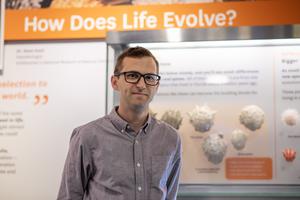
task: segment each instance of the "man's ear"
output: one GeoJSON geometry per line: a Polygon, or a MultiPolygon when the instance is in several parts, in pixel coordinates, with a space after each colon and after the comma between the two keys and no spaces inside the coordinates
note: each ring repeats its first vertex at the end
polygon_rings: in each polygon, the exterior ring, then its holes
{"type": "Polygon", "coordinates": [[[118,77],[114,76],[111,76],[111,84],[113,89],[117,91],[119,90],[118,87],[118,77]]]}

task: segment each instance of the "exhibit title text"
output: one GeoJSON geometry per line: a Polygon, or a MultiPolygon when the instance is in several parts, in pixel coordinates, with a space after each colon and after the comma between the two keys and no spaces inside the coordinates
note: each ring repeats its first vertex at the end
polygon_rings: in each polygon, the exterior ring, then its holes
{"type": "Polygon", "coordinates": [[[203,9],[199,9],[197,13],[181,14],[171,11],[163,12],[162,15],[154,15],[145,10],[137,11],[130,13],[125,13],[115,16],[84,17],[80,15],[72,15],[68,18],[49,18],[34,16],[24,18],[24,32],[58,32],[63,31],[66,29],[73,32],[80,31],[86,31],[99,30],[103,31],[108,30],[146,30],[166,28],[190,28],[213,27],[233,26],[237,15],[236,9],[230,9],[224,12],[214,13],[206,13],[203,9]]]}

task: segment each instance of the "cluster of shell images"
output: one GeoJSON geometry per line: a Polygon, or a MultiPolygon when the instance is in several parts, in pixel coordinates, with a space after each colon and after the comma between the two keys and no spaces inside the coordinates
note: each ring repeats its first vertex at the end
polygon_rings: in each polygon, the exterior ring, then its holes
{"type": "MultiPolygon", "coordinates": [[[[209,162],[216,164],[218,164],[222,162],[227,150],[228,143],[224,138],[222,134],[216,133],[212,133],[207,136],[204,140],[202,147],[203,151],[209,162]]],[[[196,132],[204,133],[210,131],[214,123],[214,119],[217,111],[212,109],[207,105],[199,106],[197,105],[193,110],[187,113],[190,122],[196,132]]],[[[264,113],[262,109],[255,105],[248,105],[243,108],[240,113],[239,117],[240,123],[244,125],[248,130],[254,131],[261,128],[264,121],[264,113]]],[[[168,110],[162,114],[161,120],[169,124],[175,128],[175,129],[179,129],[182,123],[183,118],[179,110],[168,110]]],[[[245,146],[247,141],[248,135],[247,133],[239,129],[235,129],[231,134],[231,143],[236,150],[242,150],[245,146]]]]}
{"type": "MultiPolygon", "coordinates": [[[[213,133],[206,136],[202,145],[202,149],[209,162],[214,164],[218,164],[222,162],[227,150],[228,142],[224,138],[222,134],[218,133],[213,133]]],[[[195,131],[202,133],[208,132],[214,124],[214,119],[217,112],[206,105],[200,106],[197,105],[192,111],[188,112],[189,121],[194,128],[195,131]]],[[[261,128],[264,122],[265,114],[263,110],[259,106],[255,105],[248,105],[243,107],[239,115],[239,121],[247,130],[251,131],[255,131],[261,128]]],[[[235,149],[239,151],[245,148],[248,137],[248,132],[238,129],[232,130],[230,142],[235,149]]],[[[168,110],[162,115],[161,120],[169,124],[175,128],[175,129],[179,129],[182,123],[183,118],[179,110],[168,110]]],[[[288,109],[282,112],[282,122],[288,126],[295,126],[299,120],[299,113],[294,109],[288,109]]],[[[288,155],[292,155],[293,158],[296,155],[293,153],[283,153],[283,157],[290,161],[294,159],[289,158],[287,159],[288,155]]]]}

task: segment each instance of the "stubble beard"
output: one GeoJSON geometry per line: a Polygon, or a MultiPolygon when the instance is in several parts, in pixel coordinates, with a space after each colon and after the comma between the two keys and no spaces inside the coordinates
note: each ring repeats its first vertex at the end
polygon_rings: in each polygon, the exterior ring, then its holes
{"type": "Polygon", "coordinates": [[[141,112],[147,111],[147,113],[149,109],[149,105],[153,98],[153,95],[152,97],[148,96],[147,98],[149,98],[144,101],[146,102],[133,103],[130,105],[130,109],[134,112],[138,114],[143,113],[141,112]]]}
{"type": "Polygon", "coordinates": [[[139,114],[145,111],[146,110],[148,110],[149,106],[149,104],[151,100],[147,99],[146,101],[142,103],[143,102],[135,103],[131,104],[130,107],[131,110],[136,113],[139,114]]]}

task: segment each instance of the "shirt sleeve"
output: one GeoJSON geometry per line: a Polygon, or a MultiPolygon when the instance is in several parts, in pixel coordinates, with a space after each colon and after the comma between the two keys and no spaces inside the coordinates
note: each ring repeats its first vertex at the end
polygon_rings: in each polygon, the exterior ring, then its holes
{"type": "Polygon", "coordinates": [[[167,181],[167,195],[166,200],[176,200],[177,196],[178,189],[179,183],[179,177],[181,168],[181,164],[182,150],[181,141],[179,137],[178,139],[177,148],[175,156],[174,155],[173,167],[171,171],[170,175],[167,181]]]}
{"type": "Polygon", "coordinates": [[[58,195],[57,200],[82,200],[88,184],[89,179],[92,173],[92,163],[90,147],[89,146],[77,129],[75,129],[72,134],[71,138],[70,143],[68,154],[66,159],[58,195]]]}

